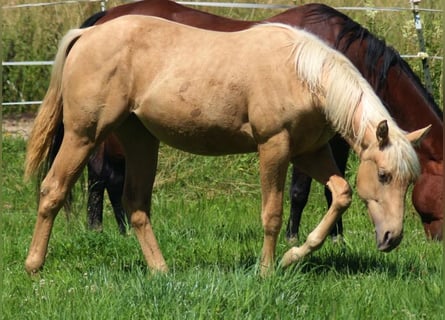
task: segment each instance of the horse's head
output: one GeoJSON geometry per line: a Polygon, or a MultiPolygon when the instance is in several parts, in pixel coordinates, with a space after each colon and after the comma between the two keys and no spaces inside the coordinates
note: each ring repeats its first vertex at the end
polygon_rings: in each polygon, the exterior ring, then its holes
{"type": "Polygon", "coordinates": [[[419,163],[411,145],[417,145],[430,128],[418,130],[403,136],[394,136],[390,134],[386,120],[382,122],[376,127],[376,140],[360,153],[361,160],[357,175],[357,190],[359,195],[365,202],[375,227],[377,245],[379,250],[388,252],[398,246],[402,239],[403,233],[403,224],[406,192],[409,184],[415,180],[419,173],[419,163]]]}

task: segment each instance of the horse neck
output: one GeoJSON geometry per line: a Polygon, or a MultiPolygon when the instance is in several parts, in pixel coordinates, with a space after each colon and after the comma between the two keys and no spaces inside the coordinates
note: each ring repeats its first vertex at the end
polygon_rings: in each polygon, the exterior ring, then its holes
{"type": "MultiPolygon", "coordinates": [[[[388,120],[391,122],[391,120],[386,118],[383,112],[382,117],[374,116],[366,120],[363,117],[364,108],[371,108],[364,105],[368,103],[364,92],[362,98],[355,110],[352,119],[352,124],[349,131],[343,133],[345,139],[354,151],[359,156],[372,144],[376,143],[377,140],[376,135],[376,130],[379,122],[383,120],[388,120]],[[366,125],[362,123],[366,121],[366,125]]],[[[373,110],[371,109],[364,113],[368,113],[373,110]]]]}
{"type": "MultiPolygon", "coordinates": [[[[366,41],[361,41],[355,40],[349,45],[344,53],[353,63],[372,86],[400,128],[408,132],[423,128],[432,124],[431,130],[422,141],[420,147],[416,149],[421,161],[443,161],[443,124],[441,112],[426,90],[421,84],[419,79],[405,62],[399,58],[395,51],[393,56],[390,50],[383,47],[379,48],[388,53],[388,57],[384,58],[383,52],[378,61],[367,62],[365,57],[369,48],[367,43],[371,38],[368,36],[366,41]],[[384,59],[387,59],[386,64],[390,64],[389,68],[384,66],[384,59]]],[[[344,45],[340,42],[340,46],[344,45]]]]}
{"type": "MultiPolygon", "coordinates": [[[[373,87],[379,97],[385,105],[387,109],[400,128],[408,132],[423,128],[429,125],[433,125],[430,131],[422,141],[420,146],[416,150],[420,160],[423,164],[428,161],[443,162],[443,124],[441,112],[426,90],[421,84],[420,81],[408,65],[397,56],[391,56],[389,49],[380,48],[389,54],[390,60],[385,62],[391,64],[387,71],[384,62],[385,59],[383,55],[375,61],[371,63],[365,58],[368,50],[367,41],[361,41],[355,40],[347,46],[344,53],[373,87]]],[[[342,39],[338,45],[343,48],[345,39],[342,39]]],[[[366,38],[369,42],[370,37],[366,38]]]]}
{"type": "Polygon", "coordinates": [[[155,16],[187,25],[209,30],[220,31],[237,31],[249,28],[256,23],[252,21],[248,21],[236,20],[211,14],[206,12],[187,7],[173,1],[159,0],[147,0],[143,1],[130,3],[115,7],[109,10],[105,16],[100,19],[98,23],[102,23],[120,16],[130,14],[138,14],[155,16]]]}
{"type": "Polygon", "coordinates": [[[400,127],[404,130],[410,132],[427,126],[432,125],[430,132],[426,135],[417,151],[421,160],[443,161],[443,122],[439,114],[438,108],[429,96],[425,89],[413,82],[416,80],[409,76],[398,66],[390,67],[387,80],[379,95],[386,104],[388,109],[393,116],[400,127]]]}

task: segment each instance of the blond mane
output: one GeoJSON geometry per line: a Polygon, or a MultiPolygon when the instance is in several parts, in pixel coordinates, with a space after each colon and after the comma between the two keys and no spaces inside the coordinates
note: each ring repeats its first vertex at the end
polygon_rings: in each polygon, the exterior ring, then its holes
{"type": "Polygon", "coordinates": [[[369,84],[350,61],[339,52],[331,48],[315,36],[302,30],[281,23],[271,23],[256,26],[285,28],[293,33],[292,56],[298,77],[303,80],[311,93],[320,97],[319,101],[324,101],[323,109],[334,130],[352,141],[357,145],[361,145],[367,128],[375,131],[378,124],[383,120],[387,120],[389,128],[389,138],[391,145],[386,151],[387,162],[394,167],[390,168],[395,174],[395,178],[401,180],[415,180],[420,172],[420,165],[416,154],[410,143],[405,136],[406,132],[399,128],[369,84]],[[359,129],[354,131],[353,124],[354,116],[357,111],[361,111],[361,121],[359,129]]]}

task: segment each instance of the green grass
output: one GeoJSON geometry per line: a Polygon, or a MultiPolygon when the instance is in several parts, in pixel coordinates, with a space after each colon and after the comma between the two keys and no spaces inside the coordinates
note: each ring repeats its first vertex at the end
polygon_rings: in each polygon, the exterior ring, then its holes
{"type": "MultiPolygon", "coordinates": [[[[193,156],[162,146],[153,204],[153,222],[155,232],[170,269],[167,275],[151,275],[148,271],[138,243],[132,232],[125,237],[119,236],[109,203],[105,209],[104,232],[98,234],[85,228],[85,190],[78,186],[74,213],[68,221],[62,212],[56,220],[44,269],[37,277],[29,277],[24,270],[24,262],[31,239],[36,216],[35,186],[22,182],[25,141],[4,136],[2,155],[1,222],[2,237],[1,274],[2,283],[0,318],[6,319],[309,319],[442,319],[444,314],[443,293],[443,244],[426,241],[419,218],[409,201],[405,221],[405,236],[399,248],[388,254],[377,252],[372,225],[362,204],[355,196],[350,209],[344,214],[345,246],[339,246],[327,240],[321,249],[288,270],[279,269],[270,277],[263,279],[257,274],[262,242],[258,165],[255,155],[210,158],[193,156]]],[[[99,10],[99,3],[74,4],[39,8],[2,10],[2,37],[3,61],[51,60],[56,52],[58,41],[69,28],[76,27],[91,14],[99,10]]],[[[349,15],[402,53],[415,53],[419,50],[410,11],[401,13],[348,11],[349,15]]],[[[46,67],[3,68],[3,101],[40,100],[46,90],[50,68],[46,67]]],[[[422,13],[425,40],[430,54],[443,56],[443,26],[440,14],[422,13]]],[[[321,187],[314,183],[302,225],[300,240],[304,239],[319,221],[326,208],[321,187]]],[[[238,19],[262,19],[280,11],[212,8],[198,8],[238,19]]],[[[442,60],[430,61],[435,100],[443,106],[442,81],[442,60]]],[[[386,0],[334,0],[323,2],[332,6],[390,6],[386,0]]],[[[278,243],[277,254],[279,258],[288,249],[283,230],[278,243]]],[[[420,5],[425,8],[441,8],[440,0],[424,0],[420,5]]],[[[412,68],[422,78],[420,60],[408,60],[412,68]]],[[[348,177],[353,185],[354,170],[357,162],[355,158],[349,164],[348,177]]],[[[408,7],[408,0],[391,1],[390,7],[408,7]]],[[[7,113],[34,111],[27,107],[2,110],[7,113]]],[[[303,4],[313,1],[283,1],[272,3],[303,4]]],[[[7,0],[5,4],[34,2],[30,0],[7,0]]],[[[108,7],[122,3],[118,0],[109,0],[108,7]]],[[[284,211],[287,220],[289,207],[287,198],[284,211]]]]}
{"type": "MultiPolygon", "coordinates": [[[[77,198],[76,213],[68,221],[61,212],[56,220],[44,269],[37,277],[29,277],[23,268],[35,221],[36,207],[33,185],[21,181],[25,146],[24,140],[5,137],[3,143],[2,233],[3,237],[3,264],[2,319],[291,319],[443,319],[442,244],[425,240],[420,220],[409,204],[405,224],[405,237],[399,248],[388,254],[377,252],[372,228],[363,206],[356,198],[344,217],[346,246],[342,247],[327,240],[321,249],[288,270],[278,269],[271,277],[263,279],[258,275],[258,259],[261,251],[262,235],[257,161],[255,155],[220,157],[197,157],[162,146],[158,178],[153,199],[153,219],[154,229],[170,269],[167,275],[152,275],[147,269],[135,235],[119,236],[110,207],[107,202],[104,230],[101,234],[85,229],[85,208],[81,197],[77,198]]],[[[314,226],[325,210],[322,187],[314,183],[309,206],[303,219],[302,240],[314,226]]],[[[288,248],[282,230],[277,251],[279,258],[288,248]]],[[[352,177],[357,162],[353,159],[348,177],[352,177]]],[[[284,217],[288,217],[288,204],[286,200],[284,217]]]]}

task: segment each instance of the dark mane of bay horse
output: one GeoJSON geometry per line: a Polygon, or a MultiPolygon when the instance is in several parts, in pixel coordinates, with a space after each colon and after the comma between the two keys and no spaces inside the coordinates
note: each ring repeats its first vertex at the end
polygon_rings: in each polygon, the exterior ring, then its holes
{"type": "Polygon", "coordinates": [[[431,95],[422,84],[419,78],[412,70],[406,61],[402,59],[399,53],[393,48],[387,45],[385,41],[376,37],[365,28],[345,15],[329,7],[323,7],[318,11],[325,15],[327,19],[343,15],[344,23],[341,30],[338,35],[334,47],[341,52],[347,51],[351,44],[356,41],[366,41],[367,47],[365,58],[365,69],[361,70],[368,81],[373,87],[376,92],[379,92],[386,83],[388,71],[392,66],[397,65],[408,76],[412,78],[417,87],[424,95],[433,111],[442,119],[443,117],[443,112],[438,106],[431,95]],[[375,66],[380,62],[380,68],[375,71],[375,66]]]}
{"type": "MultiPolygon", "coordinates": [[[[415,85],[418,91],[427,102],[427,109],[431,111],[442,120],[443,113],[406,62],[400,56],[395,50],[344,14],[330,7],[320,4],[310,4],[293,8],[263,21],[287,23],[291,25],[303,27],[321,37],[328,37],[334,34],[335,38],[324,39],[334,47],[347,55],[356,66],[360,63],[359,69],[381,98],[388,83],[388,74],[392,67],[397,67],[398,72],[411,79],[411,83],[415,85]],[[361,53],[357,52],[351,53],[358,41],[360,47],[367,47],[361,53]],[[321,34],[321,29],[316,30],[319,24],[322,29],[328,35],[321,34]]],[[[244,29],[258,22],[248,21],[239,21],[213,15],[169,1],[152,0],[132,3],[112,8],[108,11],[100,12],[90,17],[81,26],[86,27],[104,22],[125,14],[143,14],[157,16],[207,29],[231,31],[244,29]]],[[[102,148],[90,159],[89,170],[90,200],[88,205],[90,226],[96,226],[100,227],[102,219],[102,205],[104,189],[107,189],[121,232],[126,227],[122,224],[124,213],[120,206],[121,191],[116,186],[116,179],[122,179],[125,164],[123,158],[119,161],[113,160],[113,150],[119,150],[118,145],[108,140],[104,144],[111,144],[106,148],[102,148]]],[[[294,169],[293,177],[291,185],[291,214],[287,232],[288,238],[297,236],[301,212],[307,200],[311,179],[294,169]]],[[[341,171],[345,171],[349,148],[343,140],[337,136],[331,142],[333,152],[341,171]]],[[[420,212],[427,234],[426,223],[436,219],[442,223],[443,216],[424,215],[420,212]]],[[[341,219],[338,225],[333,231],[333,235],[342,232],[341,219]]],[[[386,101],[386,106],[391,113],[402,112],[394,109],[392,105],[386,101]]],[[[443,234],[431,234],[432,237],[441,239],[443,234]]],[[[424,124],[412,123],[418,129],[424,124]]],[[[426,110],[420,110],[421,115],[426,110]]],[[[327,197],[329,202],[329,193],[327,197]]]]}

